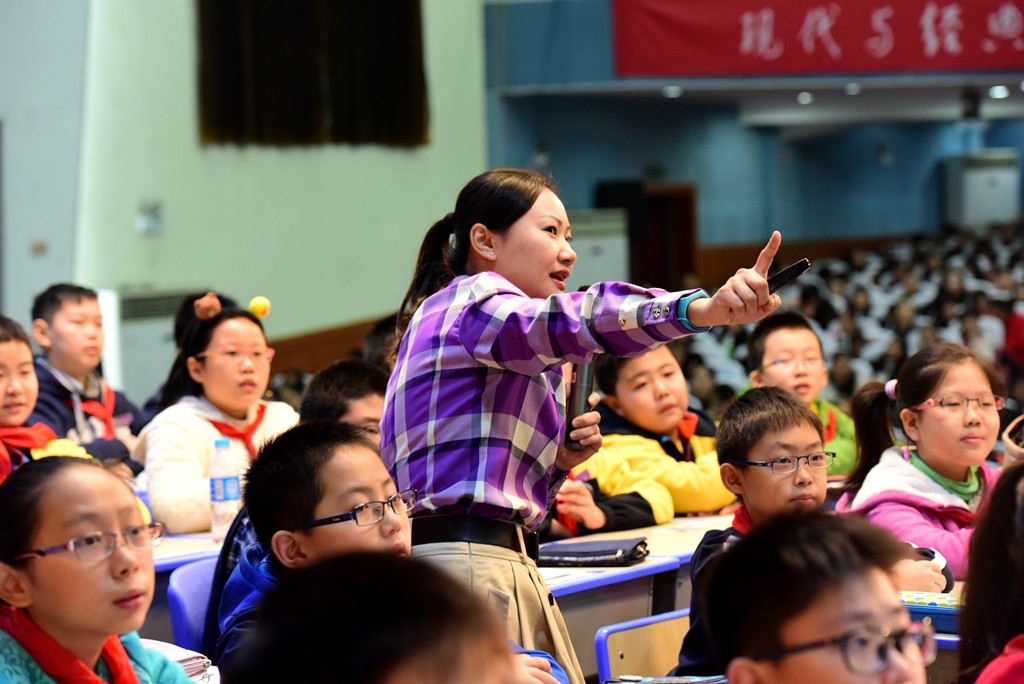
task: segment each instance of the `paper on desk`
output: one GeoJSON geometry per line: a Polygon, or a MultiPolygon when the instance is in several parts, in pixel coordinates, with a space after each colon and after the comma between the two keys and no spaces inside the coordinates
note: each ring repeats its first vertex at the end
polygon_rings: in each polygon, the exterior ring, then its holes
{"type": "Polygon", "coordinates": [[[211,660],[204,655],[166,642],[142,638],[141,642],[145,647],[163,654],[170,660],[182,665],[187,676],[197,681],[206,681],[205,676],[211,665],[211,660]]]}

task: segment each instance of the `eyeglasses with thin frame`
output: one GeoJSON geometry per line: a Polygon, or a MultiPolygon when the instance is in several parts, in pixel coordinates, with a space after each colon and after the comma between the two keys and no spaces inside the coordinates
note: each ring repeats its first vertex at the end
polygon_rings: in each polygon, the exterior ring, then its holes
{"type": "Polygon", "coordinates": [[[100,532],[71,539],[67,543],[37,549],[17,556],[12,560],[20,561],[67,552],[73,552],[80,562],[90,563],[109,558],[117,547],[119,539],[123,539],[127,546],[136,551],[148,551],[160,543],[165,533],[162,523],[155,522],[127,528],[120,532],[100,532]]]}
{"type": "Polygon", "coordinates": [[[800,461],[804,460],[810,469],[826,469],[832,464],[836,456],[835,452],[823,451],[805,455],[781,457],[770,461],[738,461],[733,464],[762,467],[770,467],[773,474],[788,474],[797,470],[800,461]]]}
{"type": "Polygon", "coordinates": [[[295,530],[301,530],[353,520],[359,526],[370,526],[378,523],[383,519],[386,507],[390,507],[396,515],[408,515],[417,500],[417,489],[407,489],[398,492],[385,501],[373,501],[358,505],[348,512],[311,521],[296,527],[295,530]]]}
{"type": "Polygon", "coordinates": [[[923,663],[927,665],[934,661],[936,654],[934,628],[929,617],[922,621],[911,623],[909,627],[897,630],[886,630],[868,627],[859,627],[832,638],[780,649],[759,655],[753,660],[778,660],[790,655],[811,650],[835,646],[839,648],[844,665],[852,675],[871,676],[882,673],[889,667],[892,650],[907,656],[907,649],[913,647],[919,649],[923,663]]]}
{"type": "Polygon", "coordinates": [[[273,347],[268,347],[264,349],[250,352],[244,352],[236,350],[230,350],[222,352],[216,351],[206,351],[195,355],[194,358],[202,361],[211,356],[227,359],[229,363],[234,363],[241,365],[245,359],[249,359],[254,366],[265,364],[269,365],[273,361],[276,351],[273,347]]]}
{"type": "Polygon", "coordinates": [[[962,413],[967,415],[971,402],[975,402],[980,412],[986,413],[1001,410],[1005,405],[1005,398],[998,395],[990,394],[977,397],[968,397],[961,395],[951,395],[937,399],[930,398],[914,407],[913,410],[921,410],[938,407],[951,414],[962,413]]]}
{"type": "Polygon", "coordinates": [[[775,360],[763,365],[759,370],[763,371],[769,368],[777,368],[784,372],[789,372],[799,365],[808,370],[813,370],[822,366],[825,360],[819,355],[809,355],[802,357],[787,357],[775,360]]]}

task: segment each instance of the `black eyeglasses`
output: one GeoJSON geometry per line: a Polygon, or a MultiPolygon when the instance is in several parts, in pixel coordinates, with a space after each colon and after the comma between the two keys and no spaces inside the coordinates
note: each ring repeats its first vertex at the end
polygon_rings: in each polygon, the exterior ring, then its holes
{"type": "Polygon", "coordinates": [[[822,451],[806,455],[781,457],[770,461],[736,461],[733,465],[742,465],[764,467],[770,467],[773,474],[788,474],[797,470],[800,460],[804,460],[811,469],[826,469],[832,464],[836,455],[834,452],[822,451]]]}
{"type": "Polygon", "coordinates": [[[833,638],[780,649],[759,655],[754,660],[778,660],[790,655],[815,649],[838,646],[846,669],[853,675],[872,676],[884,672],[888,667],[893,649],[906,656],[909,648],[918,648],[925,665],[934,661],[936,654],[934,629],[929,618],[919,622],[914,622],[907,628],[894,631],[865,627],[856,628],[833,638]]]}
{"type": "Polygon", "coordinates": [[[391,508],[396,515],[407,515],[415,504],[417,499],[417,491],[412,488],[395,493],[386,501],[374,501],[358,505],[349,512],[319,519],[299,525],[294,529],[299,530],[338,523],[353,520],[359,526],[370,526],[378,523],[383,519],[386,506],[391,508]]]}
{"type": "Polygon", "coordinates": [[[164,528],[161,523],[155,522],[150,524],[130,527],[120,532],[100,532],[75,538],[63,544],[41,548],[17,556],[12,560],[20,561],[67,552],[73,552],[79,561],[89,563],[109,558],[117,547],[119,538],[123,538],[129,547],[138,551],[149,550],[160,543],[164,535],[164,528]]]}

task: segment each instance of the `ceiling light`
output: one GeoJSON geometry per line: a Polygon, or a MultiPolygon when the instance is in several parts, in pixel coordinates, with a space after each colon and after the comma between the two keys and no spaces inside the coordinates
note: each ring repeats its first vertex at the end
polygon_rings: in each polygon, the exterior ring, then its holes
{"type": "Polygon", "coordinates": [[[1010,96],[1009,88],[1004,85],[995,85],[990,88],[988,92],[989,97],[993,99],[1004,99],[1010,96]]]}
{"type": "Polygon", "coordinates": [[[675,85],[663,86],[662,93],[665,98],[679,98],[683,91],[682,87],[675,85]]]}
{"type": "Polygon", "coordinates": [[[803,105],[807,105],[813,102],[814,98],[812,94],[807,91],[803,91],[798,94],[796,99],[799,104],[803,105]]]}
{"type": "Polygon", "coordinates": [[[860,94],[861,90],[861,85],[855,82],[851,82],[846,84],[845,88],[845,92],[849,95],[856,95],[860,94]]]}

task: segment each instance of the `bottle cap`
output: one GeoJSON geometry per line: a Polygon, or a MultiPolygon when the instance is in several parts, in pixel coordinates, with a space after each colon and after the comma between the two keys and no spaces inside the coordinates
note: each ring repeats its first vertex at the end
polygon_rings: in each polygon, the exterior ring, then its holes
{"type": "Polygon", "coordinates": [[[221,437],[216,439],[214,444],[215,448],[219,449],[224,448],[228,448],[230,445],[230,439],[226,437],[221,437]]]}

